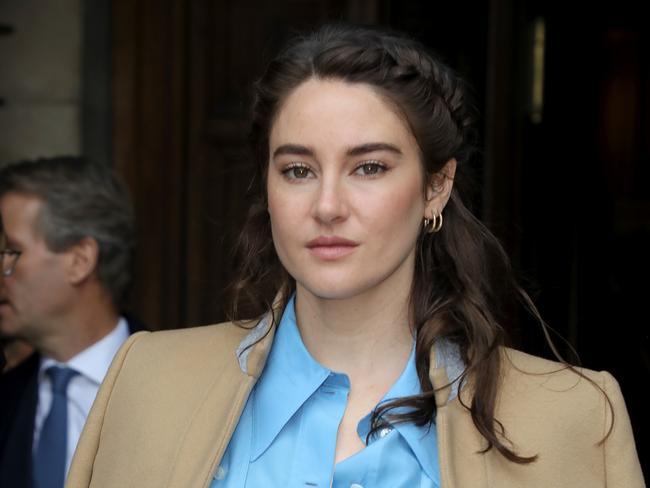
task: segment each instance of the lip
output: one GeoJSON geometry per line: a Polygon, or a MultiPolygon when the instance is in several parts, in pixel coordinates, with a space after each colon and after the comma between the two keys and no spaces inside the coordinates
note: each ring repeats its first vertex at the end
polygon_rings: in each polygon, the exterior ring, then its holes
{"type": "Polygon", "coordinates": [[[357,242],[336,236],[320,236],[307,242],[306,246],[312,255],[324,260],[335,260],[345,256],[353,252],[359,245],[357,242]]]}

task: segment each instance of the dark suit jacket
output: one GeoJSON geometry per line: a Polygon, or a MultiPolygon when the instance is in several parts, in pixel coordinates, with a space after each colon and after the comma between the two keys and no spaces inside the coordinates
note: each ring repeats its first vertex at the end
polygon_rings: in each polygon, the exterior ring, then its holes
{"type": "MultiPolygon", "coordinates": [[[[31,488],[32,454],[32,448],[35,416],[38,397],[38,387],[37,378],[40,361],[39,353],[33,353],[30,357],[14,368],[0,376],[0,488],[31,488]]],[[[146,328],[140,322],[128,316],[127,321],[129,326],[130,334],[146,328]]]]}

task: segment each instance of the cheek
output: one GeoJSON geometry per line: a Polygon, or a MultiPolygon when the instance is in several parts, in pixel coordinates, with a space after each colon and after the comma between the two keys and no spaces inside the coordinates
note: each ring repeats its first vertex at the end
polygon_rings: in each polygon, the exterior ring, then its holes
{"type": "Polygon", "coordinates": [[[366,207],[365,213],[374,223],[373,227],[379,230],[388,238],[391,236],[407,238],[407,236],[417,236],[424,212],[425,207],[424,198],[420,193],[421,190],[419,186],[414,184],[403,186],[382,196],[381,201],[371,207],[366,207]]]}
{"type": "Polygon", "coordinates": [[[11,281],[7,283],[9,291],[16,295],[20,295],[20,300],[28,302],[48,302],[58,295],[63,288],[66,282],[64,273],[60,262],[55,258],[39,260],[35,262],[26,262],[21,272],[14,277],[11,281]]]}
{"type": "Polygon", "coordinates": [[[43,297],[39,301],[39,297],[43,296],[42,284],[45,280],[45,277],[40,277],[34,280],[31,273],[22,273],[6,281],[8,297],[17,311],[21,313],[29,312],[42,301],[47,300],[47,296],[43,297]]]}
{"type": "Polygon", "coordinates": [[[283,199],[277,192],[269,191],[267,200],[268,204],[267,210],[270,218],[271,224],[273,229],[276,229],[286,218],[287,207],[286,203],[283,199]]]}
{"type": "Polygon", "coordinates": [[[274,192],[271,190],[268,194],[268,212],[270,217],[273,241],[279,254],[282,254],[282,247],[288,244],[291,237],[296,232],[296,227],[300,221],[298,213],[300,207],[294,203],[280,192],[274,192]]]}

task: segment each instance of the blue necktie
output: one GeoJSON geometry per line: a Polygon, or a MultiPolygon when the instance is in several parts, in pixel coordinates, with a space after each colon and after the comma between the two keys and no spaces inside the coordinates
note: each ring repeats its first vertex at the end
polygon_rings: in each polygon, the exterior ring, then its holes
{"type": "Polygon", "coordinates": [[[63,488],[65,477],[65,471],[67,451],[67,388],[70,380],[78,373],[71,369],[53,366],[45,370],[52,380],[52,405],[41,430],[38,446],[33,459],[33,466],[34,480],[36,488],[63,488]]]}

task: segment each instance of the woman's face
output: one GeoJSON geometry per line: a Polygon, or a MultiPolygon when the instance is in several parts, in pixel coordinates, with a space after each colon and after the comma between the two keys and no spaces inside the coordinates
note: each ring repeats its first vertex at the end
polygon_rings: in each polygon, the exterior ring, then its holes
{"type": "Polygon", "coordinates": [[[268,205],[274,243],[279,259],[296,282],[299,293],[301,289],[321,298],[344,299],[383,289],[390,293],[410,289],[413,276],[416,241],[425,216],[429,216],[438,199],[428,189],[429,199],[423,190],[424,174],[416,141],[405,123],[379,94],[367,85],[312,79],[302,84],[289,95],[277,115],[269,138],[268,205]]]}

